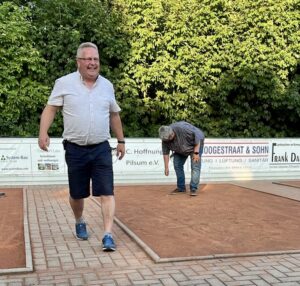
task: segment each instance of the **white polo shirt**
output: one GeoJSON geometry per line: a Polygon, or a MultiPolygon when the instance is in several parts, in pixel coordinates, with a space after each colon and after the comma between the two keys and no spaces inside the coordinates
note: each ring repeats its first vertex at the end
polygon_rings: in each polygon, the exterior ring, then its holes
{"type": "Polygon", "coordinates": [[[82,81],[80,73],[77,71],[62,77],[56,80],[54,87],[48,101],[48,105],[58,106],[62,106],[62,111],[64,122],[64,127],[63,138],[71,142],[81,145],[88,145],[95,144],[106,141],[110,138],[110,112],[118,112],[121,110],[115,99],[114,89],[112,83],[100,75],[91,90],[82,81]]]}

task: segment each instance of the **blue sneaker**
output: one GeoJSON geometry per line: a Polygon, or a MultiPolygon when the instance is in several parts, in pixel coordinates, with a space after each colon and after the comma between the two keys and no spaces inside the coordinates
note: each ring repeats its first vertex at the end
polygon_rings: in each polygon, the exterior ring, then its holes
{"type": "Polygon", "coordinates": [[[77,223],[75,224],[76,230],[76,235],[77,239],[82,240],[88,240],[88,234],[86,228],[86,223],[77,223]]]}
{"type": "Polygon", "coordinates": [[[116,250],[116,246],[114,241],[112,237],[113,236],[107,235],[105,235],[102,240],[102,247],[103,251],[114,251],[116,250]]]}

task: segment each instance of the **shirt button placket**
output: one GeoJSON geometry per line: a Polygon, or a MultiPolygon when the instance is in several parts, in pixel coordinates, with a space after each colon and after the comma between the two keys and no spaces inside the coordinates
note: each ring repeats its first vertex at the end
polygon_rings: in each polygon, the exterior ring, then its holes
{"type": "Polygon", "coordinates": [[[89,101],[90,117],[90,130],[89,137],[93,138],[94,136],[94,118],[93,101],[93,94],[94,93],[90,92],[89,97],[89,101]]]}

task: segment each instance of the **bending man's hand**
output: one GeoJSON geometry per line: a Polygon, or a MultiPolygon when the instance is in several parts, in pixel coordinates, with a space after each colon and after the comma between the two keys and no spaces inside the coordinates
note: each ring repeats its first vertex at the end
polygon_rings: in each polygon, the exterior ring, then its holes
{"type": "Polygon", "coordinates": [[[169,168],[165,168],[165,176],[168,176],[169,174],[169,168]]]}
{"type": "Polygon", "coordinates": [[[192,159],[194,163],[195,162],[198,162],[200,160],[200,156],[195,154],[194,154],[192,159]]]}

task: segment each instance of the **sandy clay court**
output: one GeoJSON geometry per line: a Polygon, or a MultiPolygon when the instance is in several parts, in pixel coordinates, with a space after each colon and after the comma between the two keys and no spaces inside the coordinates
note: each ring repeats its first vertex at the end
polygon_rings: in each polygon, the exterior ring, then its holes
{"type": "MultiPolygon", "coordinates": [[[[174,189],[174,185],[146,185],[116,186],[115,190],[116,200],[116,223],[152,257],[157,262],[186,260],[282,253],[300,252],[300,226],[298,220],[300,213],[300,181],[275,182],[255,181],[242,181],[244,182],[220,183],[208,183],[202,185],[198,196],[192,197],[188,194],[169,195],[170,191],[174,189]]],[[[1,231],[0,236],[0,269],[24,267],[26,259],[24,248],[24,218],[23,201],[26,197],[26,192],[24,197],[22,188],[7,188],[0,190],[6,194],[0,198],[1,231]]],[[[96,204],[100,204],[99,199],[89,198],[96,204]]],[[[63,193],[67,200],[68,194],[67,187],[63,187],[67,190],[63,193]]]]}

